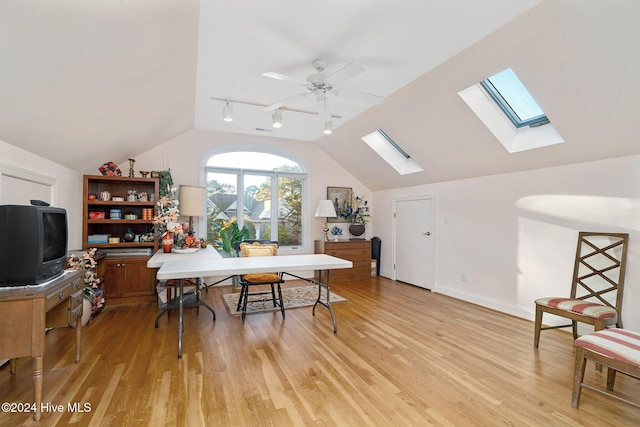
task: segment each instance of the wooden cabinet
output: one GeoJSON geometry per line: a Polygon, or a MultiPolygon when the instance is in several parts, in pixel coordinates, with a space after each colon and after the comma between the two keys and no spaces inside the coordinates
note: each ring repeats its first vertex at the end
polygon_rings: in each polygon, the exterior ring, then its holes
{"type": "Polygon", "coordinates": [[[125,298],[154,296],[155,292],[156,278],[155,277],[157,269],[151,269],[147,267],[148,257],[126,256],[128,257],[112,257],[108,256],[106,262],[106,283],[104,288],[106,301],[111,301],[118,298],[125,298]]]}
{"type": "Polygon", "coordinates": [[[136,235],[142,235],[153,231],[153,222],[152,218],[155,214],[155,203],[158,199],[158,178],[134,178],[115,176],[99,176],[85,175],[83,186],[83,249],[94,247],[99,249],[104,248],[157,248],[156,239],[146,242],[126,242],[122,239],[129,229],[136,235]],[[109,235],[120,239],[120,243],[90,243],[89,238],[96,235],[109,235]],[[145,193],[148,201],[128,201],[128,195],[134,193],[139,196],[145,193]],[[100,195],[104,192],[110,193],[110,200],[100,200],[100,195]],[[116,220],[111,211],[120,211],[120,218],[116,220]],[[127,219],[127,215],[135,215],[135,219],[127,219]],[[114,197],[123,199],[123,201],[113,201],[114,197]],[[89,197],[95,195],[95,200],[89,197]]]}
{"type": "Polygon", "coordinates": [[[371,241],[367,240],[351,240],[349,241],[335,241],[331,242],[315,241],[315,253],[326,254],[351,261],[354,266],[350,269],[345,269],[333,270],[331,273],[331,284],[342,283],[361,280],[371,280],[371,241]]]}
{"type": "MultiPolygon", "coordinates": [[[[45,338],[46,329],[51,328],[71,326],[75,327],[75,363],[80,361],[82,317],[83,284],[82,273],[78,270],[72,271],[68,270],[60,277],[39,285],[12,287],[0,287],[0,342],[0,358],[33,357],[33,376],[34,395],[33,399],[35,410],[32,417],[36,421],[40,419],[44,368],[45,338]]],[[[12,361],[11,374],[15,374],[15,365],[12,361]]]]}
{"type": "Polygon", "coordinates": [[[139,237],[145,234],[153,236],[153,217],[156,213],[155,204],[158,199],[158,178],[137,178],[114,176],[103,176],[85,175],[83,186],[83,249],[94,248],[107,255],[104,262],[104,277],[101,281],[105,299],[107,304],[117,304],[155,300],[156,269],[148,269],[145,264],[159,244],[154,236],[148,241],[124,241],[124,235],[130,230],[139,237]],[[119,243],[95,243],[95,235],[107,235],[121,239],[119,243]],[[110,200],[101,200],[101,195],[104,191],[110,194],[110,200]],[[113,210],[119,211],[120,215],[112,215],[113,210]],[[129,199],[133,194],[137,195],[134,201],[129,199]],[[146,201],[141,195],[146,194],[146,201]]]}

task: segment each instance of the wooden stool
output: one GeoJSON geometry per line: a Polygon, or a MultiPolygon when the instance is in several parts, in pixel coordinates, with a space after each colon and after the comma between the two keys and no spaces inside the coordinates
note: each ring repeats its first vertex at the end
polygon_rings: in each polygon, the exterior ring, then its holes
{"type": "Polygon", "coordinates": [[[572,403],[573,408],[578,408],[582,387],[588,388],[599,393],[604,394],[634,406],[640,408],[640,402],[632,402],[613,394],[613,390],[616,373],[621,372],[640,380],[640,333],[630,331],[622,329],[609,329],[582,336],[573,342],[576,348],[572,403]],[[587,360],[591,360],[608,368],[606,390],[588,385],[583,383],[586,364],[587,360]]]}

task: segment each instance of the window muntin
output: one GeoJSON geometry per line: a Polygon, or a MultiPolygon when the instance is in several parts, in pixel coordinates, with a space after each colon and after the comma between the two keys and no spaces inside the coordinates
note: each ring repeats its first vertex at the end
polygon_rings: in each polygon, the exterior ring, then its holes
{"type": "Polygon", "coordinates": [[[530,127],[540,126],[549,123],[549,121],[545,114],[513,71],[510,68],[496,74],[481,82],[482,86],[500,107],[516,127],[532,126],[530,127]]]}
{"type": "Polygon", "coordinates": [[[219,232],[221,228],[227,229],[234,221],[241,227],[246,224],[252,238],[278,240],[281,246],[290,249],[297,249],[304,245],[304,226],[303,205],[306,176],[301,166],[290,159],[265,153],[243,152],[234,152],[215,155],[209,159],[206,168],[209,201],[207,223],[207,239],[220,240],[219,232]],[[238,194],[237,188],[243,188],[242,192],[238,194]]]}

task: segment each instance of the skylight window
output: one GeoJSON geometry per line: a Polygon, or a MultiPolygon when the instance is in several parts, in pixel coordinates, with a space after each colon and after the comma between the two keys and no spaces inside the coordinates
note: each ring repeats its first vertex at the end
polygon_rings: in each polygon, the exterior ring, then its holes
{"type": "Polygon", "coordinates": [[[383,129],[378,130],[362,137],[362,140],[366,143],[383,159],[400,174],[402,175],[424,171],[411,157],[405,150],[400,147],[383,129]]]}
{"type": "Polygon", "coordinates": [[[481,82],[482,86],[500,107],[517,128],[528,126],[533,127],[550,123],[545,114],[516,75],[511,68],[509,68],[481,82]]]}
{"type": "Polygon", "coordinates": [[[511,69],[508,69],[457,93],[504,147],[509,153],[513,153],[550,146],[564,142],[564,140],[511,69]]]}

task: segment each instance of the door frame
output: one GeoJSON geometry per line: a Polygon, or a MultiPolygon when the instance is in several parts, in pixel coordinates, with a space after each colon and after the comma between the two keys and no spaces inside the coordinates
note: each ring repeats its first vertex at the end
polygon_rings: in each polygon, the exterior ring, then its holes
{"type": "Polygon", "coordinates": [[[432,257],[432,266],[433,264],[431,281],[435,288],[435,241],[436,235],[435,231],[436,223],[434,213],[435,215],[436,199],[435,194],[428,193],[424,194],[419,194],[407,196],[392,197],[392,261],[393,265],[392,272],[392,280],[396,280],[396,275],[397,239],[396,220],[397,203],[399,202],[419,200],[431,200],[431,209],[430,216],[432,220],[432,238],[430,241],[432,257]]]}

